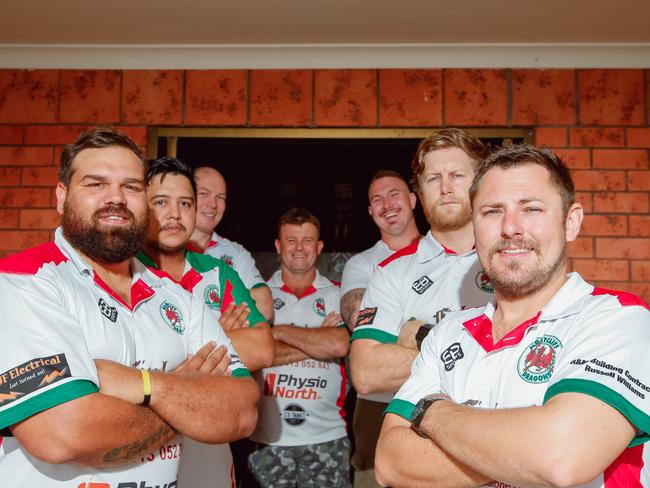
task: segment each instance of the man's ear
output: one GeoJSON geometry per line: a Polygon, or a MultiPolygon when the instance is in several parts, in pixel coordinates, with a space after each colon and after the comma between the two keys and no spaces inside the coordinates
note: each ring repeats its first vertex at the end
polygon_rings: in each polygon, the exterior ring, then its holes
{"type": "Polygon", "coordinates": [[[280,243],[279,239],[275,239],[274,243],[275,245],[276,251],[279,256],[280,253],[280,243]]]}
{"type": "Polygon", "coordinates": [[[323,249],[324,245],[323,241],[321,240],[319,240],[317,246],[317,254],[320,255],[323,249]]]}
{"type": "Polygon", "coordinates": [[[409,198],[412,211],[413,209],[414,211],[417,202],[417,198],[414,192],[409,192],[409,198]]]}
{"type": "Polygon", "coordinates": [[[55,191],[57,200],[57,212],[62,215],[63,213],[64,204],[67,194],[67,189],[65,185],[61,182],[59,182],[56,187],[55,191]]]}
{"type": "Polygon", "coordinates": [[[565,223],[565,233],[566,241],[569,242],[575,241],[579,233],[584,214],[582,206],[578,203],[574,203],[569,210],[567,216],[565,223]]]}

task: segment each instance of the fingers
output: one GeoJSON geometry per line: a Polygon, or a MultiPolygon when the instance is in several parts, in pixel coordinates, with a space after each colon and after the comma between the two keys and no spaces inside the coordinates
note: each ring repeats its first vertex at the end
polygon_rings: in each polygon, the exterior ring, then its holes
{"type": "Polygon", "coordinates": [[[187,359],[178,367],[173,372],[191,372],[198,371],[202,365],[209,356],[215,349],[217,346],[215,341],[211,341],[202,346],[194,355],[189,355],[187,359]]]}
{"type": "Polygon", "coordinates": [[[225,370],[230,362],[230,357],[227,353],[227,347],[222,345],[213,350],[207,357],[199,368],[197,372],[207,374],[219,374],[223,372],[223,361],[227,362],[225,370]]]}
{"type": "Polygon", "coordinates": [[[245,302],[239,305],[230,304],[224,313],[223,311],[219,320],[224,330],[229,330],[250,326],[247,318],[250,313],[250,310],[245,302]]]}
{"type": "Polygon", "coordinates": [[[343,319],[340,313],[334,312],[330,312],[325,318],[320,326],[325,327],[333,327],[337,326],[343,322],[343,319]]]}

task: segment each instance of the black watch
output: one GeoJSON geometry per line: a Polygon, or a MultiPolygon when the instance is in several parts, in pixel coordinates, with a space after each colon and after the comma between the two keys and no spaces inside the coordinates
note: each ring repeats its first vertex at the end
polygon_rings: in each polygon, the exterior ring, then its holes
{"type": "Polygon", "coordinates": [[[422,343],[429,333],[434,326],[434,325],[428,323],[424,323],[426,324],[421,325],[418,330],[415,336],[417,348],[419,350],[421,350],[422,343]]]}
{"type": "Polygon", "coordinates": [[[425,414],[430,407],[437,401],[441,400],[448,399],[448,397],[438,394],[432,394],[424,397],[417,402],[412,413],[411,422],[411,428],[419,435],[423,437],[429,437],[420,430],[420,425],[423,419],[425,414]]]}

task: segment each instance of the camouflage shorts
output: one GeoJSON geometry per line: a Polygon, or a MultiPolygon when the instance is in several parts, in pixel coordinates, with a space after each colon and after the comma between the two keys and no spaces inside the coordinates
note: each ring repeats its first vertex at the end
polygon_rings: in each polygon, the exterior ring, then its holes
{"type": "Polygon", "coordinates": [[[350,442],[348,437],[323,443],[289,447],[277,446],[266,446],[250,454],[248,461],[249,466],[255,477],[263,488],[295,487],[302,488],[308,487],[313,488],[331,487],[336,488],[350,488],[350,442]]]}

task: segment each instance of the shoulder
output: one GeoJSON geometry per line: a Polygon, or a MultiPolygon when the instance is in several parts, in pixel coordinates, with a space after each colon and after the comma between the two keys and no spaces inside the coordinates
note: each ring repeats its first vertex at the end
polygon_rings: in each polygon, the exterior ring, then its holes
{"type": "Polygon", "coordinates": [[[650,313],[650,308],[644,300],[636,295],[628,292],[597,287],[595,287],[592,292],[590,298],[588,299],[588,303],[593,305],[597,304],[606,307],[610,307],[616,309],[621,309],[627,307],[640,307],[650,313]]]}
{"type": "Polygon", "coordinates": [[[395,267],[400,265],[404,263],[409,263],[416,254],[419,246],[420,241],[417,241],[395,252],[387,258],[382,261],[378,264],[379,268],[395,267]]]}
{"type": "Polygon", "coordinates": [[[9,256],[0,260],[0,273],[15,274],[24,274],[33,275],[39,272],[42,267],[49,264],[57,265],[66,262],[68,259],[54,242],[49,242],[9,256]]]}
{"type": "Polygon", "coordinates": [[[192,268],[201,274],[217,268],[221,269],[230,268],[223,260],[210,255],[197,253],[189,250],[186,254],[186,258],[192,268]]]}

